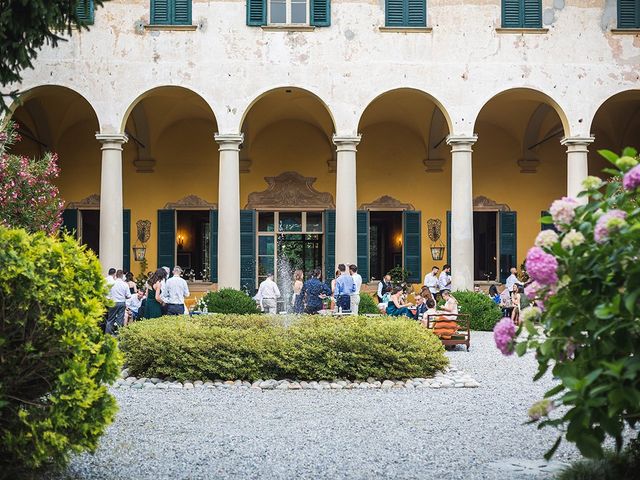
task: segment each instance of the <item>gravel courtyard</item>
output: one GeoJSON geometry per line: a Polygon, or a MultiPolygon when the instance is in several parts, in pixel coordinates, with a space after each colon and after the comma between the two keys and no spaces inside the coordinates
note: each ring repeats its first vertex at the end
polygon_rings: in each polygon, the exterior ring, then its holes
{"type": "MultiPolygon", "coordinates": [[[[62,478],[93,479],[308,478],[369,478],[470,479],[552,478],[553,464],[543,469],[542,456],[555,440],[555,431],[524,424],[528,405],[541,397],[550,384],[550,379],[532,384],[535,362],[532,356],[522,358],[501,356],[493,344],[492,333],[473,333],[471,351],[448,352],[452,364],[470,374],[482,384],[480,388],[389,390],[260,391],[227,389],[161,390],[114,389],[120,408],[116,421],[108,430],[95,455],[77,455],[62,478]]],[[[556,456],[555,461],[566,462],[578,456],[573,447],[563,444],[556,456]]]]}

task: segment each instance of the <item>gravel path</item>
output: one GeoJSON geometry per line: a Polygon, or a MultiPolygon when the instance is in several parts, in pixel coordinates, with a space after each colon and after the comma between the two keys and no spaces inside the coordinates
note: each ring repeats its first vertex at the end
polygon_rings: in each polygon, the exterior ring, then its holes
{"type": "MultiPolygon", "coordinates": [[[[75,457],[62,479],[143,479],[266,478],[270,479],[313,478],[475,479],[550,478],[551,474],[540,470],[542,456],[555,440],[553,431],[525,424],[527,406],[540,398],[550,384],[549,379],[533,384],[531,379],[535,369],[533,356],[522,358],[501,356],[493,344],[491,332],[472,334],[472,350],[448,352],[453,365],[471,374],[483,386],[473,389],[454,389],[313,391],[189,390],[113,390],[121,408],[116,420],[109,429],[95,455],[84,454],[75,457]]],[[[556,460],[567,461],[578,456],[573,448],[565,444],[556,455],[556,460]]]]}

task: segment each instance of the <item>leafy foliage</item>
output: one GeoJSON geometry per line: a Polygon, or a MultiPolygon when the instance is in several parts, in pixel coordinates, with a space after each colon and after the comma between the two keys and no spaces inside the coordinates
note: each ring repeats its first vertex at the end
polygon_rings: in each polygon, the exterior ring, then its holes
{"type": "Polygon", "coordinates": [[[470,314],[470,325],[472,330],[491,331],[502,316],[500,309],[490,297],[484,294],[470,291],[457,291],[452,294],[458,302],[460,313],[470,314]]]}
{"type": "MultiPolygon", "coordinates": [[[[640,210],[637,206],[639,187],[623,188],[617,180],[604,183],[590,176],[584,183],[586,190],[579,195],[590,199],[588,204],[579,206],[567,216],[568,201],[563,200],[564,215],[570,222],[556,222],[559,232],[558,240],[544,247],[544,252],[557,260],[558,284],[537,286],[537,304],[544,309],[541,319],[542,330],[526,320],[517,333],[526,333],[525,339],[513,345],[515,351],[520,355],[533,348],[540,368],[534,379],[539,379],[549,368],[560,383],[544,395],[556,406],[564,405],[563,415],[553,418],[549,415],[534,419],[542,425],[560,428],[561,435],[547,456],[551,456],[563,438],[575,443],[585,457],[599,458],[603,456],[602,444],[607,436],[615,439],[617,451],[624,447],[623,431],[626,425],[634,427],[640,418],[640,280],[640,210]]],[[[638,163],[636,150],[626,149],[622,158],[608,150],[599,152],[615,166],[604,171],[620,178],[638,163]]]]}
{"type": "Polygon", "coordinates": [[[358,314],[379,314],[380,312],[377,305],[378,305],[377,301],[371,295],[364,293],[360,293],[360,301],[358,309],[358,314]]]}
{"type": "Polygon", "coordinates": [[[9,478],[20,478],[29,471],[50,463],[61,465],[67,461],[69,453],[95,449],[99,437],[115,415],[116,403],[104,384],[114,381],[119,371],[119,356],[114,339],[103,335],[98,325],[104,311],[106,290],[97,259],[68,236],[61,240],[41,234],[30,235],[21,230],[10,230],[0,227],[0,264],[2,268],[0,279],[0,420],[0,471],[9,478]]]}
{"type": "Polygon", "coordinates": [[[137,322],[120,331],[120,344],[132,374],[142,376],[174,377],[180,380],[195,379],[224,379],[293,378],[315,380],[342,378],[349,379],[422,377],[431,375],[448,364],[441,342],[430,332],[414,321],[384,317],[348,317],[300,316],[291,326],[285,326],[278,317],[259,315],[229,315],[219,316],[173,317],[137,322]]]}
{"type": "Polygon", "coordinates": [[[256,305],[256,303],[250,296],[243,292],[230,288],[224,288],[214,292],[209,292],[204,295],[200,301],[205,304],[209,313],[238,314],[250,314],[259,313],[259,309],[256,305]]]}
{"type": "Polygon", "coordinates": [[[628,447],[620,453],[616,453],[611,451],[605,451],[604,456],[598,459],[594,459],[580,460],[561,472],[557,477],[557,480],[633,480],[637,479],[640,468],[640,447],[637,441],[632,441],[628,447]]]}
{"type": "Polygon", "coordinates": [[[8,122],[0,132],[0,225],[10,228],[23,228],[32,233],[41,231],[51,234],[57,233],[62,221],[61,215],[64,203],[60,198],[58,189],[50,181],[59,175],[56,155],[48,153],[41,159],[12,155],[7,152],[14,143],[19,140],[19,136],[15,133],[13,122],[8,122]]]}
{"type": "MultiPolygon", "coordinates": [[[[22,79],[21,72],[28,68],[33,68],[32,60],[36,58],[39,50],[45,45],[50,45],[55,48],[60,41],[67,41],[60,36],[65,33],[71,35],[76,28],[89,28],[78,16],[78,0],[2,0],[0,11],[0,50],[2,54],[0,58],[0,86],[5,87],[13,83],[20,83],[22,79]]],[[[0,97],[0,111],[7,109],[3,93],[0,97]]],[[[102,6],[105,0],[93,0],[94,6],[102,6]]],[[[13,91],[8,94],[15,97],[17,91],[13,91]]]]}

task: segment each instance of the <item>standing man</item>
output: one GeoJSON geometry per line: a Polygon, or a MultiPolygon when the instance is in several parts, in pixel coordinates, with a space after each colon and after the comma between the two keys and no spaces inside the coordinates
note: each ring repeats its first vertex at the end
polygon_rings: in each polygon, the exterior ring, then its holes
{"type": "Polygon", "coordinates": [[[181,276],[183,272],[181,267],[176,265],[173,270],[173,276],[167,280],[161,294],[161,298],[165,302],[167,309],[167,315],[182,315],[186,313],[185,300],[190,294],[187,283],[181,276]]]}
{"type": "Polygon", "coordinates": [[[338,264],[338,270],[341,274],[336,280],[334,297],[335,296],[336,305],[340,311],[345,312],[351,310],[351,296],[355,291],[355,285],[352,277],[347,273],[345,264],[338,264]]]}
{"type": "Polygon", "coordinates": [[[128,284],[123,280],[124,274],[122,270],[118,270],[115,274],[115,280],[111,288],[109,297],[114,302],[114,306],[109,308],[106,326],[106,334],[115,335],[118,327],[122,327],[124,324],[124,318],[126,306],[126,300],[130,298],[131,295],[128,284]]]}
{"type": "MultiPolygon", "coordinates": [[[[108,274],[105,278],[106,283],[109,291],[116,281],[116,276],[115,278],[116,273],[116,269],[114,268],[109,268],[108,273],[108,274]]],[[[106,297],[109,298],[109,295],[106,297]]]]}
{"type": "Polygon", "coordinates": [[[358,271],[358,266],[352,263],[349,267],[349,271],[354,283],[355,290],[350,299],[350,309],[352,314],[358,315],[359,304],[360,302],[360,291],[362,283],[362,278],[358,271]]]}
{"type": "Polygon", "coordinates": [[[436,298],[440,291],[439,284],[438,275],[439,269],[437,266],[433,266],[431,272],[425,276],[423,285],[428,288],[434,299],[436,298]]]}
{"type": "Polygon", "coordinates": [[[438,281],[440,293],[442,295],[443,290],[451,290],[451,268],[449,264],[445,264],[441,273],[440,274],[438,281]]]}
{"type": "Polygon", "coordinates": [[[392,289],[391,277],[388,273],[384,275],[383,279],[379,282],[377,290],[378,303],[383,303],[383,295],[388,291],[392,289]]]}
{"type": "Polygon", "coordinates": [[[321,281],[321,269],[315,269],[312,273],[311,278],[304,283],[300,293],[302,300],[305,304],[304,313],[309,314],[316,314],[323,309],[323,301],[326,297],[331,295],[331,289],[326,284],[321,281]]]}
{"type": "Polygon", "coordinates": [[[259,301],[262,308],[266,313],[273,314],[277,313],[277,300],[281,295],[281,294],[277,285],[273,279],[273,273],[269,272],[266,279],[260,283],[257,294],[254,298],[259,301]]]}
{"type": "Polygon", "coordinates": [[[517,273],[517,269],[513,266],[510,270],[510,275],[506,280],[506,288],[508,292],[512,292],[514,283],[515,284],[521,284],[516,275],[517,273]]]}
{"type": "MultiPolygon", "coordinates": [[[[170,277],[171,275],[169,267],[165,266],[161,267],[165,272],[165,276],[166,277],[161,280],[160,291],[161,298],[164,298],[166,286],[166,282],[170,277]]],[[[163,316],[168,314],[167,309],[166,303],[165,302],[162,306],[162,312],[163,316]]]]}

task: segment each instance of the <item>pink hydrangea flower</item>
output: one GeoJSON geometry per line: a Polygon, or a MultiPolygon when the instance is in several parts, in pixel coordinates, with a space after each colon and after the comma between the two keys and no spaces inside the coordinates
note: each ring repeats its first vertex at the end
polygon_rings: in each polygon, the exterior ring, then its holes
{"type": "Polygon", "coordinates": [[[503,355],[510,356],[513,352],[513,341],[516,334],[515,327],[511,318],[505,317],[495,325],[493,330],[494,334],[494,339],[497,347],[503,355]]]}
{"type": "Polygon", "coordinates": [[[628,190],[633,190],[640,187],[640,165],[637,165],[626,173],[623,178],[623,187],[628,190]]]}
{"type": "Polygon", "coordinates": [[[611,231],[611,226],[610,224],[612,219],[625,220],[627,215],[627,213],[621,210],[614,209],[605,213],[597,219],[596,225],[594,231],[594,238],[597,243],[604,243],[608,238],[611,231]]]}
{"type": "Polygon", "coordinates": [[[575,210],[579,203],[573,197],[562,197],[562,198],[554,201],[549,210],[550,213],[554,222],[559,229],[563,229],[563,226],[571,223],[575,217],[575,210]]]}
{"type": "Polygon", "coordinates": [[[554,286],[558,281],[558,274],[557,276],[558,262],[554,256],[545,252],[539,247],[532,247],[529,251],[526,258],[526,269],[528,274],[541,286],[554,286]]]}
{"type": "Polygon", "coordinates": [[[539,294],[540,289],[541,291],[541,286],[535,281],[534,281],[526,285],[524,290],[526,295],[529,300],[534,300],[539,294]]]}

